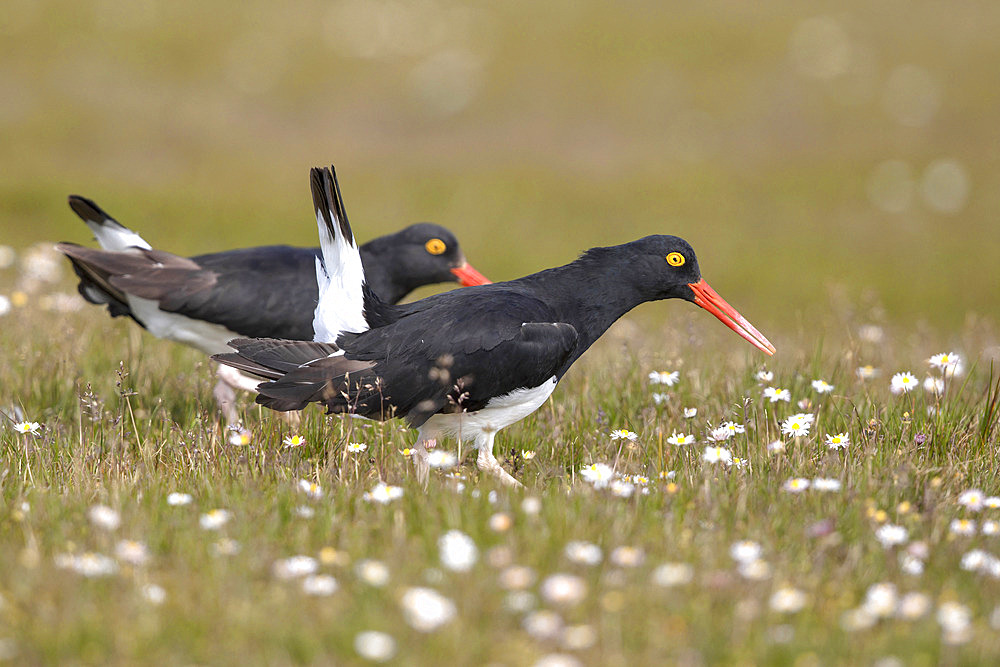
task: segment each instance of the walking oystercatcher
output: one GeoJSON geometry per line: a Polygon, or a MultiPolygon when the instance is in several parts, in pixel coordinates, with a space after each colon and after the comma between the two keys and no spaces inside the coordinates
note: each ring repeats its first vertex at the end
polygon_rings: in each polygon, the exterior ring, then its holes
{"type": "Polygon", "coordinates": [[[403,418],[417,431],[417,477],[426,482],[428,469],[426,443],[448,435],[475,442],[479,468],[499,477],[505,484],[520,484],[497,463],[492,451],[495,432],[529,415],[543,404],[570,366],[622,315],[644,302],[672,298],[684,299],[705,308],[750,343],[770,355],[776,348],[701,278],[695,253],[687,242],[675,236],[654,235],[614,247],[593,248],[569,264],[510,281],[444,293],[403,305],[386,304],[363,286],[356,259],[343,252],[352,235],[331,170],[311,170],[312,193],[322,233],[336,240],[340,254],[323,252],[327,271],[338,259],[344,268],[341,275],[357,281],[337,312],[341,317],[327,321],[325,342],[238,339],[229,343],[237,352],[213,356],[219,362],[270,380],[259,384],[256,402],[278,411],[299,410],[312,401],[326,405],[328,412],[355,414],[374,419],[403,418]]]}
{"type": "MultiPolygon", "coordinates": [[[[314,340],[313,316],[318,300],[317,269],[321,249],[280,246],[252,247],[186,258],[153,248],[139,235],[119,223],[92,201],[75,195],[69,197],[69,206],[89,226],[103,250],[61,242],[55,247],[68,257],[80,279],[79,292],[88,302],[106,305],[111,316],[128,316],[157,337],[187,344],[209,355],[228,351],[227,341],[238,336],[314,340]]],[[[490,283],[467,262],[455,236],[448,230],[436,224],[420,223],[362,245],[358,250],[371,288],[385,302],[395,303],[417,287],[440,282],[459,282],[465,286],[490,283]]],[[[220,366],[214,393],[230,424],[237,420],[234,389],[253,390],[258,382],[230,368],[220,366]]]]}

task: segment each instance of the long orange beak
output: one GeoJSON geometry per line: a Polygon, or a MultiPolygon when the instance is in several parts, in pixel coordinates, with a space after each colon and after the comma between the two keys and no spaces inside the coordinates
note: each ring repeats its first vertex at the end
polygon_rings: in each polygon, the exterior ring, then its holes
{"type": "Polygon", "coordinates": [[[461,285],[466,286],[471,286],[487,284],[493,283],[468,263],[468,262],[464,262],[460,267],[449,269],[457,278],[461,285]]]}
{"type": "Polygon", "coordinates": [[[695,294],[694,302],[714,315],[728,327],[756,347],[769,355],[773,355],[776,350],[774,346],[751,324],[730,305],[702,279],[695,283],[690,283],[689,286],[695,294]]]}

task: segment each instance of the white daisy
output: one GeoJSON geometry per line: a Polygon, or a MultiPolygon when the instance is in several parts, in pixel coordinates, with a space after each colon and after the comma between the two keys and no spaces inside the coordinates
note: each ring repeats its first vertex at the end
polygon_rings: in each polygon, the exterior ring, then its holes
{"type": "Polygon", "coordinates": [[[610,434],[611,440],[626,440],[630,442],[634,442],[638,438],[637,434],[626,429],[615,429],[610,434]]]}
{"type": "Polygon", "coordinates": [[[438,541],[439,554],[442,565],[447,569],[458,572],[468,572],[478,560],[478,549],[471,537],[459,530],[450,530],[440,537],[438,541]]]}
{"type": "Polygon", "coordinates": [[[774,379],[774,374],[772,371],[763,370],[756,372],[756,378],[759,382],[764,383],[770,382],[774,379]]]}
{"type": "Polygon", "coordinates": [[[917,379],[911,372],[901,372],[895,374],[892,378],[890,384],[890,391],[895,394],[907,393],[920,384],[917,379]]]}
{"type": "Polygon", "coordinates": [[[571,561],[579,564],[590,565],[597,565],[602,560],[602,552],[599,546],[585,541],[572,541],[567,543],[564,552],[565,556],[571,561]]]}
{"type": "Polygon", "coordinates": [[[413,587],[405,590],[401,599],[401,604],[406,620],[412,628],[420,632],[430,632],[453,620],[457,614],[457,609],[455,603],[431,588],[413,587]]]}
{"type": "Polygon", "coordinates": [[[945,388],[945,383],[943,379],[935,376],[927,376],[923,382],[923,388],[929,393],[939,395],[943,393],[945,388]]]}
{"type": "Polygon", "coordinates": [[[833,492],[841,490],[842,486],[840,480],[828,478],[816,478],[812,480],[812,488],[817,491],[826,492],[833,492]]]}
{"type": "Polygon", "coordinates": [[[801,478],[790,478],[783,484],[782,489],[791,493],[799,493],[805,491],[811,486],[811,482],[809,479],[801,478]]]}
{"type": "Polygon", "coordinates": [[[446,469],[454,467],[457,463],[457,456],[450,452],[440,449],[436,449],[428,453],[427,462],[430,467],[442,469],[446,469]]]}
{"type": "Polygon", "coordinates": [[[287,448],[291,448],[303,446],[306,442],[306,440],[303,436],[299,435],[293,435],[284,438],[283,443],[287,448]]]}
{"type": "Polygon", "coordinates": [[[367,445],[364,443],[352,442],[347,445],[347,451],[350,453],[359,453],[363,452],[367,449],[367,445]]]}
{"type": "Polygon", "coordinates": [[[826,434],[826,445],[831,449],[846,449],[850,444],[849,434],[845,432],[844,433],[832,434],[826,434]]]}
{"type": "Polygon", "coordinates": [[[824,394],[832,392],[834,386],[825,381],[826,380],[818,379],[812,381],[811,385],[814,390],[815,391],[820,394],[824,394]]]}
{"type": "Polygon", "coordinates": [[[692,434],[688,434],[673,432],[671,436],[666,440],[670,444],[679,446],[691,444],[695,442],[695,436],[692,434]]]}
{"type": "Polygon", "coordinates": [[[309,498],[316,499],[322,498],[322,489],[319,484],[302,479],[298,480],[298,487],[300,491],[306,494],[309,498]]]}
{"type": "Polygon", "coordinates": [[[758,542],[751,540],[742,540],[732,544],[730,548],[730,555],[736,562],[750,562],[758,560],[762,556],[763,550],[761,546],[758,542]]]}
{"type": "Polygon", "coordinates": [[[355,651],[363,658],[370,661],[380,663],[389,661],[396,654],[396,642],[393,637],[385,633],[377,631],[364,631],[355,636],[354,643],[355,651]]]}
{"type": "Polygon", "coordinates": [[[27,434],[38,435],[41,426],[38,422],[22,421],[14,424],[13,427],[18,433],[27,434]]]}
{"type": "Polygon", "coordinates": [[[962,360],[961,356],[953,352],[943,353],[932,356],[928,361],[930,365],[943,371],[948,376],[955,374],[961,374],[962,364],[962,360]]]}
{"type": "Polygon", "coordinates": [[[611,467],[604,463],[594,463],[581,469],[580,474],[583,479],[591,484],[596,488],[605,488],[614,477],[615,473],[611,467]]]}
{"type": "Polygon", "coordinates": [[[648,377],[651,384],[663,384],[670,387],[677,383],[679,380],[679,371],[667,372],[662,372],[654,371],[649,373],[648,377]]]}
{"type": "Polygon", "coordinates": [[[116,530],[120,525],[121,521],[120,514],[115,510],[109,507],[102,505],[94,505],[88,511],[88,517],[94,525],[105,530],[112,531],[116,530]]]}
{"type": "Polygon", "coordinates": [[[977,526],[975,521],[964,519],[953,519],[949,525],[949,531],[953,534],[963,536],[972,536],[976,534],[977,530],[977,526]]]}
{"type": "Polygon", "coordinates": [[[386,504],[403,496],[403,488],[396,486],[388,485],[383,482],[380,482],[369,491],[363,494],[363,499],[368,502],[376,502],[382,504],[386,504]]]}
{"type": "Polygon", "coordinates": [[[808,598],[804,592],[798,589],[790,587],[784,587],[774,592],[771,597],[769,603],[770,608],[775,611],[781,613],[795,613],[801,611],[806,605],[808,598]]]}
{"type": "Polygon", "coordinates": [[[880,526],[875,533],[876,539],[881,543],[884,548],[888,548],[906,543],[908,540],[908,532],[905,527],[893,524],[887,523],[880,526]]]}
{"type": "Polygon", "coordinates": [[[206,530],[218,530],[228,522],[231,518],[231,514],[228,510],[222,509],[215,509],[202,515],[199,520],[200,526],[206,530]]]}
{"type": "Polygon", "coordinates": [[[808,435],[812,425],[812,415],[804,414],[797,414],[789,417],[782,422],[781,427],[782,434],[797,437],[808,435]]]}
{"type": "Polygon", "coordinates": [[[878,369],[877,369],[870,365],[865,365],[857,368],[856,373],[859,379],[866,380],[876,377],[879,373],[878,369]]]}
{"type": "Polygon", "coordinates": [[[959,504],[973,511],[978,511],[982,509],[984,505],[985,496],[983,492],[978,489],[968,489],[960,494],[957,501],[959,504]]]}
{"type": "Polygon", "coordinates": [[[727,448],[715,446],[717,447],[706,447],[703,456],[703,460],[708,463],[718,463],[720,462],[728,465],[732,463],[732,452],[727,448]]]}
{"type": "Polygon", "coordinates": [[[697,408],[690,407],[688,408],[684,408],[683,413],[684,419],[688,419],[692,418],[696,416],[698,411],[697,408]]]}
{"type": "Polygon", "coordinates": [[[167,504],[171,506],[183,506],[191,503],[193,499],[190,494],[178,492],[173,492],[167,495],[167,504]]]}
{"type": "Polygon", "coordinates": [[[764,390],[763,395],[772,403],[780,401],[790,402],[790,394],[789,390],[769,386],[764,390]]]}

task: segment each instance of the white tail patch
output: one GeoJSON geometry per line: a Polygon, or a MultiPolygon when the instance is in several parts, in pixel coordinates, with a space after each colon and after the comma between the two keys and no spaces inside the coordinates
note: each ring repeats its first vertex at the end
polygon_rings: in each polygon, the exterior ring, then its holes
{"type": "Polygon", "coordinates": [[[363,287],[365,276],[360,254],[356,243],[347,240],[341,231],[339,218],[332,206],[326,213],[332,217],[335,237],[331,235],[322,211],[317,210],[317,217],[322,257],[316,261],[316,270],[319,296],[313,322],[315,342],[334,342],[342,332],[362,332],[369,328],[364,316],[363,287]]]}
{"type": "Polygon", "coordinates": [[[106,218],[100,222],[88,220],[84,221],[91,230],[100,246],[105,250],[112,251],[122,251],[134,248],[152,250],[152,246],[137,233],[123,226],[111,218],[106,218]]]}

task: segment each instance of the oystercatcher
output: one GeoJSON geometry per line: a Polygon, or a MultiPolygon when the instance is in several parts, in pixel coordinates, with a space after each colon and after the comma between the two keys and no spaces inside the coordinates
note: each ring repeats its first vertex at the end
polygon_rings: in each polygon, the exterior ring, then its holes
{"type": "MultiPolygon", "coordinates": [[[[89,226],[103,250],[61,242],[55,247],[68,257],[80,279],[79,292],[88,302],[106,305],[111,316],[128,316],[157,337],[187,344],[209,355],[228,351],[227,340],[241,336],[312,340],[314,311],[318,300],[317,277],[320,249],[283,246],[252,247],[186,258],[153,248],[138,234],[119,223],[92,201],[75,195],[69,197],[69,206],[89,226]]],[[[467,262],[454,234],[439,225],[420,222],[388,236],[379,237],[357,248],[371,288],[385,302],[395,303],[417,287],[445,281],[474,286],[490,282],[467,262]]],[[[258,382],[230,368],[220,366],[214,394],[229,423],[237,421],[234,389],[253,391],[258,382]]]]}
{"type": "Polygon", "coordinates": [[[590,249],[572,263],[514,280],[444,293],[399,306],[385,303],[363,285],[359,260],[348,252],[352,235],[332,170],[311,170],[312,194],[322,235],[325,267],[354,285],[336,293],[346,298],[325,322],[325,342],[237,339],[229,343],[237,352],[213,356],[217,361],[270,380],[259,384],[256,402],[276,410],[299,410],[312,401],[325,405],[329,413],[350,413],[378,420],[399,417],[418,430],[417,473],[424,482],[428,471],[426,444],[447,435],[475,443],[479,468],[514,486],[521,484],[501,467],[492,453],[495,432],[531,414],[543,404],[571,365],[622,315],[644,302],[672,298],[687,300],[708,310],[746,340],[770,356],[776,348],[702,279],[694,251],[686,241],[675,236],[653,235],[618,246],[590,249]]]}

